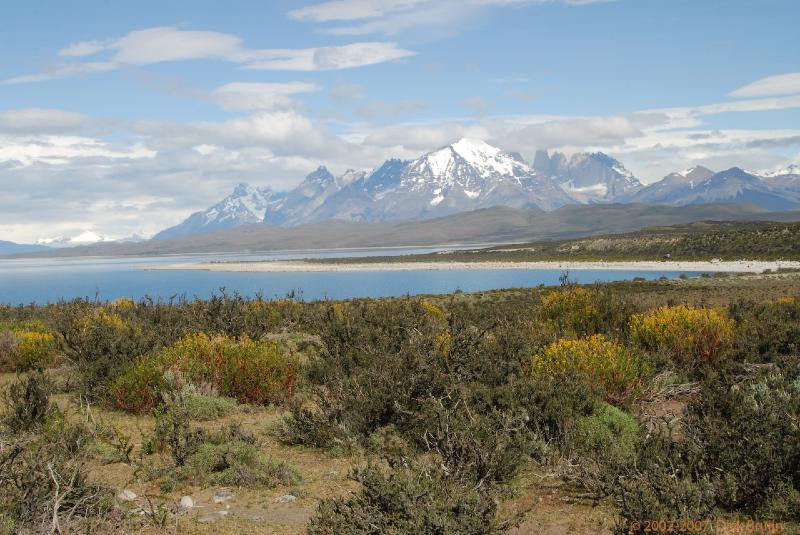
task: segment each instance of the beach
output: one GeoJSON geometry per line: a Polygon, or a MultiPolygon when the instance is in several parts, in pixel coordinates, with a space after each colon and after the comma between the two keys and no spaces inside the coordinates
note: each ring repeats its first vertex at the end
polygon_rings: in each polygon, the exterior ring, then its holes
{"type": "Polygon", "coordinates": [[[800,261],[763,261],[749,260],[727,261],[606,261],[569,261],[513,262],[491,261],[461,262],[456,261],[424,262],[410,262],[406,261],[371,263],[306,262],[301,260],[289,261],[235,262],[203,262],[161,265],[147,268],[153,270],[196,270],[218,272],[351,272],[478,270],[623,270],[750,273],[761,273],[768,270],[789,269],[800,269],[800,261]]]}

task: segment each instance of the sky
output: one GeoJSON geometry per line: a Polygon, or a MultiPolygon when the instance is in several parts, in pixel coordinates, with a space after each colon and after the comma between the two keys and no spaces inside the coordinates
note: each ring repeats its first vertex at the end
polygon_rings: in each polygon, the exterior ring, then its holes
{"type": "Polygon", "coordinates": [[[695,164],[719,170],[733,166],[765,171],[800,162],[800,4],[797,0],[273,0],[115,0],[3,0],[3,28],[0,32],[0,239],[26,243],[58,237],[151,235],[220,200],[239,182],[286,191],[321,164],[336,173],[379,166],[387,157],[412,158],[465,137],[478,138],[531,160],[536,150],[603,151],[620,160],[645,184],[695,164]]]}

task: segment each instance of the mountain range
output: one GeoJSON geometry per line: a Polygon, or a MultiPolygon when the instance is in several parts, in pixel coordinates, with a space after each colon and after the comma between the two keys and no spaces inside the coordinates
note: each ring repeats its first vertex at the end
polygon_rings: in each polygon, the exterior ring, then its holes
{"type": "Polygon", "coordinates": [[[385,221],[376,223],[334,220],[288,227],[275,225],[253,224],[213,232],[192,234],[175,238],[131,243],[108,242],[78,247],[53,249],[45,252],[17,255],[32,257],[60,257],[218,253],[347,248],[424,246],[465,244],[512,243],[568,238],[635,231],[647,227],[672,225],[702,221],[760,221],[789,222],[800,221],[800,210],[772,212],[751,204],[696,204],[681,206],[640,204],[597,203],[593,204],[571,204],[549,211],[533,208],[493,207],[424,220],[385,221]]]}
{"type": "Polygon", "coordinates": [[[771,211],[800,209],[800,165],[770,172],[750,172],[734,167],[717,173],[701,166],[670,174],[655,183],[645,185],[618,160],[599,152],[567,155],[557,152],[537,151],[530,165],[519,154],[510,153],[479,140],[466,138],[412,160],[389,159],[374,170],[349,170],[337,177],[323,165],[308,175],[296,188],[284,193],[240,183],[228,197],[206,210],[194,213],[182,223],[159,232],[153,239],[161,240],[229,229],[257,223],[287,227],[337,220],[360,222],[375,222],[428,219],[497,206],[551,210],[570,204],[628,203],[666,204],[677,206],[713,203],[749,203],[771,211]]]}

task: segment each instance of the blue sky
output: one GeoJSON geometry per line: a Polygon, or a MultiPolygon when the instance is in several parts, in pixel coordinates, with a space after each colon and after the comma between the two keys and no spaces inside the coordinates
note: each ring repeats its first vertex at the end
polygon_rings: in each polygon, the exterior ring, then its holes
{"type": "Polygon", "coordinates": [[[413,157],[464,136],[478,137],[529,158],[540,148],[568,151],[601,150],[618,158],[646,183],[673,171],[701,163],[716,170],[736,165],[751,169],[769,169],[800,160],[800,6],[796,0],[571,0],[343,0],[304,2],[272,1],[57,1],[5,2],[0,56],[0,239],[23,241],[89,232],[119,237],[135,233],[150,234],[217,200],[240,180],[286,190],[321,163],[335,171],[379,165],[386,157],[413,157]]]}

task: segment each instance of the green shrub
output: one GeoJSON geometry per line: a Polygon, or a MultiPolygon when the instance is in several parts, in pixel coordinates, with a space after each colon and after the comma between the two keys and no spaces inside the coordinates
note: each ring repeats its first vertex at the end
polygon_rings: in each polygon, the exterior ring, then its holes
{"type": "Polygon", "coordinates": [[[197,483],[254,488],[271,488],[278,485],[289,485],[298,482],[298,475],[286,462],[269,460],[254,444],[240,440],[235,440],[217,444],[206,442],[199,445],[196,451],[187,460],[181,472],[183,478],[197,483]]]}
{"type": "Polygon", "coordinates": [[[630,415],[611,405],[604,403],[598,403],[592,414],[576,418],[572,435],[572,447],[582,453],[594,456],[609,456],[623,459],[630,458],[634,453],[638,437],[638,427],[635,419],[630,415]]]}
{"type": "Polygon", "coordinates": [[[183,402],[188,416],[191,420],[202,421],[219,419],[230,414],[235,411],[238,405],[236,401],[230,398],[213,395],[202,394],[193,392],[184,393],[183,402]]]}

